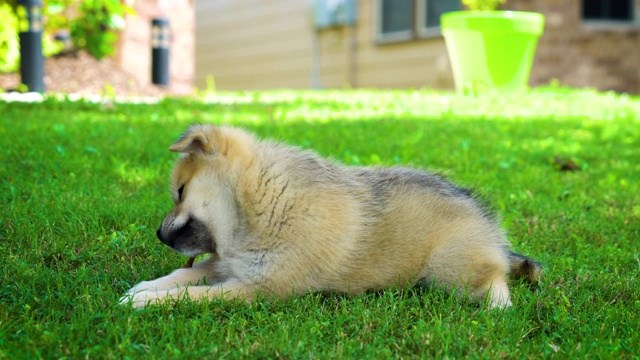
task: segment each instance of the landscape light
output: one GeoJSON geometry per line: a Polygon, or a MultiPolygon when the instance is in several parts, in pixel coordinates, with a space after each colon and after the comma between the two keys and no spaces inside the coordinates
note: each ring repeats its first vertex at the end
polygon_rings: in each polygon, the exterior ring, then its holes
{"type": "Polygon", "coordinates": [[[153,84],[166,86],[169,85],[169,58],[170,36],[169,20],[165,18],[152,19],[152,82],[153,84]]]}
{"type": "Polygon", "coordinates": [[[20,62],[21,83],[27,86],[29,92],[45,92],[44,79],[44,58],[42,50],[42,32],[43,28],[42,11],[42,0],[19,0],[17,4],[17,10],[19,21],[20,62]]]}

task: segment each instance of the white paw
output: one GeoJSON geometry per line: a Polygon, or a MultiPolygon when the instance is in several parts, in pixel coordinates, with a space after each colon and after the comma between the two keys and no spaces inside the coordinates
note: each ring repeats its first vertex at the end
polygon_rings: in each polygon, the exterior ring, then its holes
{"type": "Polygon", "coordinates": [[[121,297],[119,301],[120,305],[127,305],[131,303],[134,308],[141,308],[146,306],[147,302],[157,298],[157,289],[153,281],[142,281],[130,289],[121,297]]]}
{"type": "Polygon", "coordinates": [[[126,295],[133,295],[140,292],[147,291],[155,291],[156,289],[156,285],[155,287],[154,281],[143,281],[137,284],[126,292],[126,295]]]}
{"type": "Polygon", "coordinates": [[[489,304],[489,308],[494,309],[506,309],[512,306],[512,303],[510,299],[505,300],[501,299],[492,299],[489,304]]]}
{"type": "Polygon", "coordinates": [[[162,299],[166,298],[167,294],[162,294],[156,291],[143,291],[131,292],[132,288],[129,292],[120,298],[120,305],[127,305],[131,304],[132,307],[138,309],[146,307],[148,305],[153,305],[159,303],[162,299]]]}

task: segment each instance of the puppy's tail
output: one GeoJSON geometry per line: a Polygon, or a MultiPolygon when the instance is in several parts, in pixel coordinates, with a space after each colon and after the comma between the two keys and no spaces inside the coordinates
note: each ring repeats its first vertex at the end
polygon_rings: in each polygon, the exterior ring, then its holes
{"type": "Polygon", "coordinates": [[[542,266],[536,261],[523,255],[515,253],[510,251],[508,254],[508,258],[510,267],[510,272],[512,276],[516,279],[522,278],[526,281],[531,284],[536,284],[539,282],[542,272],[542,266]]]}

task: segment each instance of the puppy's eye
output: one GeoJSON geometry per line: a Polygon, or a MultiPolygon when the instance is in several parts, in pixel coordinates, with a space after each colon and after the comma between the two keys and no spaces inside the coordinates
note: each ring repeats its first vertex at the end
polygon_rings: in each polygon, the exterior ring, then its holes
{"type": "Polygon", "coordinates": [[[181,202],[182,200],[183,193],[184,189],[184,185],[183,185],[177,190],[178,196],[178,201],[181,202]]]}

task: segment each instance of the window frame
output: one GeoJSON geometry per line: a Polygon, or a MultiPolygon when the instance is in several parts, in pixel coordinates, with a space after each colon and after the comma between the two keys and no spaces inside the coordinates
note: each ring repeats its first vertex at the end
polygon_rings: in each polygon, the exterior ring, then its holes
{"type": "MultiPolygon", "coordinates": [[[[414,37],[415,19],[412,19],[411,20],[410,29],[406,30],[383,33],[382,30],[383,19],[382,4],[384,0],[375,0],[374,7],[375,14],[374,31],[375,38],[377,43],[390,43],[406,41],[412,40],[414,37]]],[[[414,18],[415,18],[415,8],[414,11],[414,18]]],[[[411,1],[415,3],[415,0],[411,0],[411,1]]]]}
{"type": "Polygon", "coordinates": [[[629,0],[631,19],[627,20],[616,19],[612,18],[586,18],[584,12],[585,4],[585,0],[580,0],[580,18],[582,23],[587,26],[591,28],[636,28],[640,24],[639,17],[640,13],[637,4],[637,2],[633,0],[629,0]]]}
{"type": "Polygon", "coordinates": [[[427,1],[429,0],[418,0],[415,7],[416,15],[416,20],[415,25],[417,34],[419,38],[429,38],[438,37],[442,36],[441,29],[440,25],[434,26],[428,26],[426,17],[427,1]]]}
{"type": "MultiPolygon", "coordinates": [[[[427,26],[426,12],[428,0],[412,0],[413,14],[412,18],[410,19],[411,23],[409,30],[398,31],[386,33],[382,32],[383,15],[382,10],[382,0],[375,0],[374,7],[374,37],[377,44],[384,44],[426,39],[437,38],[442,36],[441,30],[441,26],[427,26]]],[[[460,0],[458,1],[460,9],[462,9],[460,0]]]]}

